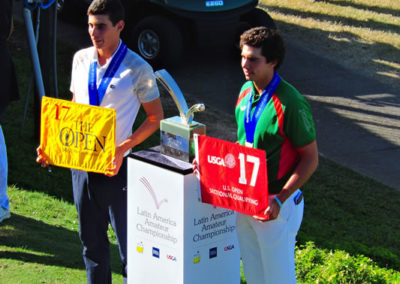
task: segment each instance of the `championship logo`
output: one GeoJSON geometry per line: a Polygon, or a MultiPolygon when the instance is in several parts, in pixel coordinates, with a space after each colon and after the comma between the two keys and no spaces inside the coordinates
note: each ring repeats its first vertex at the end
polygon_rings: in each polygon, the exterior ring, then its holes
{"type": "Polygon", "coordinates": [[[144,177],[141,177],[139,180],[145,187],[151,196],[155,205],[156,208],[159,209],[161,205],[165,202],[166,203],[169,201],[165,198],[159,201],[153,188],[149,181],[144,177]]]}

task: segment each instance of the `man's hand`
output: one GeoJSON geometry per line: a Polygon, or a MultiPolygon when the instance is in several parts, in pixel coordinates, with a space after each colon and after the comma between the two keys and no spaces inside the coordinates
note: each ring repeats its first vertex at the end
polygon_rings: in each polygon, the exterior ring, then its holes
{"type": "Polygon", "coordinates": [[[265,211],[264,212],[265,217],[259,216],[253,216],[256,220],[264,222],[274,220],[277,218],[280,212],[280,207],[278,203],[276,202],[275,198],[270,196],[269,199],[269,205],[265,211]]]}
{"type": "Polygon", "coordinates": [[[280,212],[280,207],[279,205],[275,199],[271,199],[273,200],[270,200],[269,205],[265,211],[264,214],[268,216],[269,216],[269,220],[273,220],[277,218],[280,212]]]}
{"type": "Polygon", "coordinates": [[[105,174],[106,176],[111,177],[117,175],[122,164],[125,152],[127,151],[120,145],[121,146],[117,146],[116,149],[115,155],[112,161],[112,165],[108,168],[105,170],[107,171],[105,174]]]}
{"type": "Polygon", "coordinates": [[[47,156],[46,156],[41,148],[40,144],[36,150],[37,152],[37,157],[36,162],[41,164],[42,167],[47,167],[49,165],[49,161],[47,156]]]}

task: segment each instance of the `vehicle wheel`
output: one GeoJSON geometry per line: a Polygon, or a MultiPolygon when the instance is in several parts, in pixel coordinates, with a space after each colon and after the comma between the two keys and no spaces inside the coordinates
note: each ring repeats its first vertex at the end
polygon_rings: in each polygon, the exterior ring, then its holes
{"type": "Polygon", "coordinates": [[[89,5],[85,2],[81,1],[70,1],[58,0],[56,3],[57,7],[58,15],[59,18],[69,22],[85,25],[87,26],[87,17],[86,13],[88,6],[89,5]]]}
{"type": "Polygon", "coordinates": [[[137,52],[154,67],[161,67],[165,65],[171,65],[176,64],[182,54],[183,44],[182,34],[177,25],[166,17],[156,16],[152,16],[143,19],[136,24],[132,29],[131,46],[137,52]]]}
{"type": "Polygon", "coordinates": [[[248,23],[250,27],[250,28],[258,26],[264,26],[273,29],[277,29],[275,24],[273,20],[269,15],[268,13],[261,9],[257,8],[256,8],[251,11],[243,16],[241,20],[248,23]]]}

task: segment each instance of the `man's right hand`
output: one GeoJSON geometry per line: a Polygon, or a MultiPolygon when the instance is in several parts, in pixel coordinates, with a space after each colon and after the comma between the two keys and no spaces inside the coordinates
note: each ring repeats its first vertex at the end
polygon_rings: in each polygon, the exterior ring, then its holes
{"type": "Polygon", "coordinates": [[[40,144],[36,150],[37,152],[37,157],[36,162],[41,164],[42,167],[47,167],[49,165],[49,161],[47,157],[44,153],[40,146],[40,144]]]}

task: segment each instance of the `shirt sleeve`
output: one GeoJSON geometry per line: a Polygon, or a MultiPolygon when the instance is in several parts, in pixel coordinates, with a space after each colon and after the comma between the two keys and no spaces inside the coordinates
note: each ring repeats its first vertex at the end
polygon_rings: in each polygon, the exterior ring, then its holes
{"type": "Polygon", "coordinates": [[[149,102],[160,97],[159,92],[153,70],[151,66],[145,62],[136,68],[140,70],[138,75],[139,77],[137,81],[136,92],[137,95],[140,102],[143,103],[149,102]]]}
{"type": "Polygon", "coordinates": [[[314,141],[316,137],[315,127],[311,111],[311,108],[309,104],[303,96],[300,95],[295,103],[291,103],[287,109],[285,116],[285,124],[284,129],[285,133],[296,148],[304,146],[314,141]]]}

